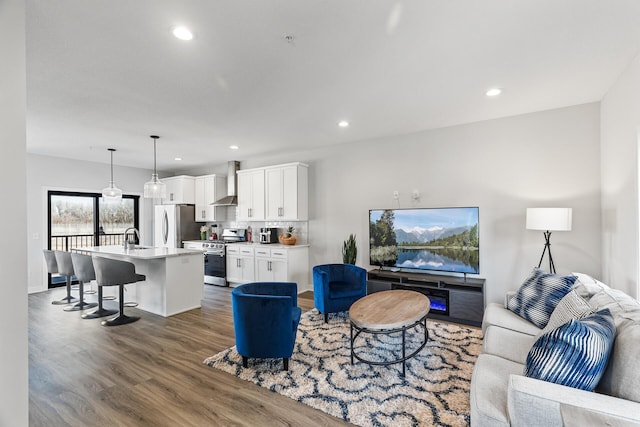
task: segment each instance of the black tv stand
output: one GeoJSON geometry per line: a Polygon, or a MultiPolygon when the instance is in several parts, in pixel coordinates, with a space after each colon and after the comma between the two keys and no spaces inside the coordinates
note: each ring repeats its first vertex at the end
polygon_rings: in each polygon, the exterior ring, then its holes
{"type": "Polygon", "coordinates": [[[430,298],[432,306],[428,317],[476,326],[481,326],[484,310],[484,289],[485,279],[473,277],[469,278],[465,273],[463,277],[423,273],[394,272],[387,270],[376,269],[368,271],[367,288],[367,294],[386,290],[399,289],[407,289],[423,293],[430,298]]]}

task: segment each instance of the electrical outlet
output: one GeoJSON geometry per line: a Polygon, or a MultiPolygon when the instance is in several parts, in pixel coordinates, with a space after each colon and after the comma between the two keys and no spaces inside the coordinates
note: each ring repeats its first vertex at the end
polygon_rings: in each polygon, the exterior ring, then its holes
{"type": "Polygon", "coordinates": [[[398,200],[399,198],[399,191],[397,190],[396,189],[393,193],[393,198],[394,200],[398,200]]]}

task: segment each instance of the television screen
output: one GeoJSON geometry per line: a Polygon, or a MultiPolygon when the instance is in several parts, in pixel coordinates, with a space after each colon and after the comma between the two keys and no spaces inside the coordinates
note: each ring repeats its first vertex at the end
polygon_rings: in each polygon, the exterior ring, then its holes
{"type": "Polygon", "coordinates": [[[431,270],[436,271],[479,274],[479,209],[475,207],[465,207],[461,208],[426,208],[369,210],[370,264],[389,269],[431,270]]]}

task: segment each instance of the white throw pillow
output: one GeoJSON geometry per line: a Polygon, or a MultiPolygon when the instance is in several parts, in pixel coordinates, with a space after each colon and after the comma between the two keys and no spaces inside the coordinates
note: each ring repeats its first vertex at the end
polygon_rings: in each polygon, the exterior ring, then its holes
{"type": "Polygon", "coordinates": [[[609,289],[609,286],[595,279],[587,274],[578,272],[572,272],[571,274],[577,277],[574,287],[574,289],[577,288],[581,296],[588,298],[600,292],[604,289],[609,289]]]}

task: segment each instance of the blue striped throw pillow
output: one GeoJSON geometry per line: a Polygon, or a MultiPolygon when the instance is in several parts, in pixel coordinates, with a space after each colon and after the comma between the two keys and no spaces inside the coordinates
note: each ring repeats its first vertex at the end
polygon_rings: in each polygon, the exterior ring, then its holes
{"type": "Polygon", "coordinates": [[[538,268],[534,268],[530,276],[526,279],[513,297],[508,301],[507,308],[516,314],[531,322],[540,328],[544,328],[548,322],[551,315],[557,305],[560,301],[572,288],[577,278],[574,276],[564,276],[546,273],[542,270],[538,268]]]}
{"type": "Polygon", "coordinates": [[[574,319],[540,336],[535,342],[527,356],[524,375],[530,377],[571,387],[584,390],[591,391],[596,387],[606,368],[609,356],[614,342],[616,329],[612,314],[609,309],[603,309],[588,317],[578,320],[574,319]]]}

